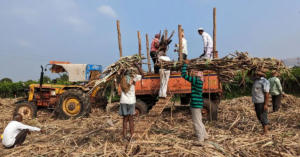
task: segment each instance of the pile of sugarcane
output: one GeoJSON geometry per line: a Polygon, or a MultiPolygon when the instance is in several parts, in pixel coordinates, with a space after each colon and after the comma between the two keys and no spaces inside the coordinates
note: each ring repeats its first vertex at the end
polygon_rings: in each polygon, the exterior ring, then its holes
{"type": "MultiPolygon", "coordinates": [[[[201,70],[212,70],[218,73],[221,82],[230,82],[234,81],[234,77],[236,76],[238,72],[250,72],[253,74],[257,72],[261,72],[266,73],[266,72],[276,70],[281,74],[285,73],[289,73],[289,69],[284,64],[282,61],[272,58],[250,58],[247,52],[238,52],[229,55],[219,59],[207,60],[198,58],[190,60],[188,67],[188,69],[201,70]]],[[[174,62],[162,61],[159,63],[162,68],[167,69],[178,71],[180,70],[183,63],[181,62],[174,62]]]]}
{"type": "Polygon", "coordinates": [[[91,89],[89,93],[90,93],[97,87],[105,86],[109,82],[116,79],[120,79],[120,77],[124,72],[129,70],[130,71],[134,74],[134,73],[138,74],[139,73],[137,68],[136,65],[140,64],[144,58],[143,56],[139,56],[138,54],[134,54],[136,55],[122,57],[116,62],[107,67],[106,68],[102,74],[104,76],[102,79],[93,81],[88,84],[94,84],[93,88],[91,89]]]}

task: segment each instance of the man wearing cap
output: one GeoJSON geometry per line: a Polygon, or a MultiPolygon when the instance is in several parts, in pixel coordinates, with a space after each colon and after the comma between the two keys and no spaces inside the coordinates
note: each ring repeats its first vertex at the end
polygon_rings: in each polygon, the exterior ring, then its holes
{"type": "Polygon", "coordinates": [[[269,95],[270,85],[269,81],[265,78],[267,76],[262,72],[256,72],[254,75],[254,83],[252,89],[252,100],[255,106],[255,109],[258,120],[260,121],[263,127],[263,133],[266,134],[268,133],[268,120],[267,115],[268,109],[269,95]]]}
{"type": "Polygon", "coordinates": [[[155,65],[157,63],[158,59],[158,54],[159,42],[160,34],[156,34],[154,39],[152,40],[151,47],[150,55],[152,59],[154,65],[154,69],[155,73],[158,73],[159,71],[159,67],[155,65]]]}
{"type": "Polygon", "coordinates": [[[213,58],[213,53],[212,55],[213,49],[213,41],[211,37],[208,33],[204,32],[204,29],[202,28],[198,28],[198,33],[202,36],[204,45],[204,50],[203,54],[200,57],[200,58],[211,59],[213,58]]]}
{"type": "Polygon", "coordinates": [[[272,76],[269,80],[270,84],[270,93],[272,97],[273,111],[274,112],[278,111],[281,105],[281,98],[284,93],[283,92],[281,84],[279,78],[276,76],[278,76],[278,72],[277,71],[273,71],[272,74],[273,78],[272,76]]]}
{"type": "Polygon", "coordinates": [[[181,76],[185,79],[191,83],[191,99],[190,108],[192,115],[192,119],[195,132],[199,142],[203,142],[204,140],[208,139],[208,134],[202,121],[202,113],[201,111],[203,107],[203,98],[202,94],[203,84],[203,73],[200,71],[192,71],[190,75],[187,74],[187,67],[190,62],[189,60],[185,60],[183,65],[182,68],[181,76]]]}
{"type": "MultiPolygon", "coordinates": [[[[186,60],[187,58],[188,52],[187,45],[187,41],[184,35],[184,32],[182,32],[182,52],[183,60],[186,60]]],[[[177,43],[176,45],[175,43],[175,47],[178,48],[178,49],[175,49],[174,52],[179,52],[179,48],[177,43]]],[[[178,62],[180,59],[180,53],[179,55],[178,62]]]]}

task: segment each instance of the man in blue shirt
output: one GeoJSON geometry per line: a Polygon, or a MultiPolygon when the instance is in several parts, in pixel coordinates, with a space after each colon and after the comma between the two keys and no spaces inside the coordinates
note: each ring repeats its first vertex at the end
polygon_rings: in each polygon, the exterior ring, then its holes
{"type": "Polygon", "coordinates": [[[264,73],[260,72],[256,72],[255,75],[254,79],[255,79],[252,89],[252,100],[255,106],[255,109],[258,120],[260,121],[263,127],[263,133],[266,134],[268,133],[268,124],[269,122],[267,116],[268,109],[269,95],[270,85],[269,81],[265,78],[266,76],[264,73]]]}

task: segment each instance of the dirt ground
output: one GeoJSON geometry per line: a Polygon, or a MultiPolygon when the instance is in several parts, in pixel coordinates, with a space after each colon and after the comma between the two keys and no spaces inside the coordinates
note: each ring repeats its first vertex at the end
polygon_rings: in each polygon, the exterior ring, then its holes
{"type": "MultiPolygon", "coordinates": [[[[262,129],[255,115],[254,108],[250,97],[243,97],[230,100],[222,101],[219,107],[219,121],[215,122],[208,122],[204,120],[206,128],[210,136],[208,140],[201,144],[195,141],[195,138],[189,109],[180,107],[176,108],[171,114],[170,109],[166,109],[150,131],[148,137],[142,140],[138,140],[130,142],[121,139],[122,119],[117,113],[107,113],[99,109],[93,109],[91,114],[88,118],[84,118],[64,120],[58,120],[52,117],[51,111],[42,109],[38,111],[38,116],[36,119],[24,121],[24,123],[42,128],[47,131],[44,135],[37,132],[30,134],[23,145],[12,149],[5,149],[0,145],[0,156],[106,156],[208,156],[283,156],[300,156],[300,99],[290,96],[283,99],[283,106],[279,112],[272,113],[270,107],[269,118],[271,130],[268,136],[261,135],[262,129]]],[[[5,127],[10,120],[14,107],[13,103],[15,99],[2,99],[0,102],[0,133],[2,133],[5,127]]]]}

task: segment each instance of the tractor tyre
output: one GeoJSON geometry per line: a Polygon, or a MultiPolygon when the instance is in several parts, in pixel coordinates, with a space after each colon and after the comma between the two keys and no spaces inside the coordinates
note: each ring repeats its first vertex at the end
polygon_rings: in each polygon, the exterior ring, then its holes
{"type": "Polygon", "coordinates": [[[211,100],[211,101],[210,103],[208,98],[204,98],[204,104],[203,108],[207,110],[207,120],[212,121],[217,121],[218,117],[218,104],[220,104],[216,101],[211,100]],[[210,105],[211,103],[211,107],[210,105]]]}
{"type": "Polygon", "coordinates": [[[93,107],[98,108],[105,110],[107,106],[108,102],[107,98],[104,96],[103,97],[101,92],[98,92],[95,98],[95,102],[93,107]]]}
{"type": "Polygon", "coordinates": [[[21,114],[23,119],[26,120],[32,119],[36,117],[37,115],[37,107],[34,103],[26,102],[21,102],[16,104],[16,107],[14,111],[13,116],[17,114],[21,114]]]}
{"type": "MultiPolygon", "coordinates": [[[[147,104],[142,101],[143,100],[137,99],[135,106],[135,114],[133,115],[138,116],[148,113],[146,112],[148,112],[148,108],[147,104]]],[[[119,103],[110,108],[110,111],[113,112],[119,112],[120,105],[119,103]]]]}
{"type": "Polygon", "coordinates": [[[89,100],[89,96],[81,90],[79,89],[70,89],[66,91],[60,96],[59,103],[56,108],[56,111],[58,118],[65,119],[72,118],[70,117],[75,117],[88,116],[91,111],[91,108],[89,100]]]}
{"type": "Polygon", "coordinates": [[[148,107],[146,103],[139,99],[137,99],[135,107],[135,116],[139,116],[147,113],[148,111],[148,107]]]}

